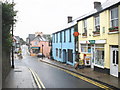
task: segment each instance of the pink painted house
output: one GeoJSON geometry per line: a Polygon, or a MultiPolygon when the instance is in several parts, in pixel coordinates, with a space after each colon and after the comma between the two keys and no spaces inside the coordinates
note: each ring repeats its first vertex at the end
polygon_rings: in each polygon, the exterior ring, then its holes
{"type": "Polygon", "coordinates": [[[43,33],[41,32],[37,32],[35,38],[34,37],[33,41],[30,42],[31,46],[30,44],[31,51],[30,49],[30,54],[31,56],[35,56],[39,53],[42,53],[42,51],[44,56],[45,54],[45,57],[49,57],[50,55],[50,51],[51,47],[49,41],[43,37],[43,33]]]}

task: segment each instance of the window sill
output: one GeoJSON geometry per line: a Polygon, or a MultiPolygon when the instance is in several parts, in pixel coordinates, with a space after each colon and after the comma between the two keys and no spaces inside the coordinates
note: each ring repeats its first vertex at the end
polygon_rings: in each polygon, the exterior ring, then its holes
{"type": "Polygon", "coordinates": [[[100,34],[94,34],[93,36],[95,37],[96,36],[100,36],[100,34]]]}
{"type": "Polygon", "coordinates": [[[108,32],[108,34],[118,34],[119,32],[120,31],[117,31],[113,32],[108,32]]]}
{"type": "Polygon", "coordinates": [[[87,38],[87,36],[82,36],[82,38],[87,38]]]}
{"type": "Polygon", "coordinates": [[[100,65],[95,64],[93,65],[100,68],[104,68],[104,66],[100,66],[100,65]]]}
{"type": "Polygon", "coordinates": [[[80,52],[83,54],[92,54],[89,52],[80,52]]]}

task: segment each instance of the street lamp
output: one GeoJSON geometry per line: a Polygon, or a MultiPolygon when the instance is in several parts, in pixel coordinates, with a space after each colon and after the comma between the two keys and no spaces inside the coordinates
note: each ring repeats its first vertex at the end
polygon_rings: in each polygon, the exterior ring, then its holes
{"type": "Polygon", "coordinates": [[[43,47],[44,45],[42,43],[42,60],[43,58],[43,47]]]}
{"type": "MultiPolygon", "coordinates": [[[[14,51],[13,53],[14,49],[14,46],[12,44],[12,68],[14,68],[14,51]]],[[[12,22],[12,38],[14,36],[13,33],[13,26],[14,28],[13,24],[14,26],[14,22],[13,20],[12,22]]],[[[12,0],[12,4],[14,4],[14,0],[12,0]]],[[[14,9],[12,6],[12,11],[14,9]]],[[[13,15],[13,19],[14,21],[14,16],[13,15]]]]}

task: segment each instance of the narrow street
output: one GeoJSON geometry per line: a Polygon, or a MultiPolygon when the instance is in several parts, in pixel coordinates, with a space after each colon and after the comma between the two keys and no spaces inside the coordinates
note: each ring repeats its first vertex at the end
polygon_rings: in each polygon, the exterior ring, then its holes
{"type": "Polygon", "coordinates": [[[34,57],[36,56],[32,57],[34,56],[29,56],[26,49],[28,48],[25,46],[24,45],[22,49],[23,51],[23,58],[22,60],[16,59],[15,60],[15,66],[25,66],[30,69],[34,72],[36,72],[36,73],[45,87],[46,88],[101,88],[93,84],[87,82],[79,78],[77,78],[74,76],[64,71],[59,69],[59,68],[51,66],[51,65],[45,63],[40,61],[40,58],[34,57]]]}

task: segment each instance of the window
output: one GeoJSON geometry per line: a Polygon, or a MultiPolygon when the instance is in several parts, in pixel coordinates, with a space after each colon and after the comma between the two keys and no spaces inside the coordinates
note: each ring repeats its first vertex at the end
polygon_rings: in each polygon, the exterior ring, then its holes
{"type": "Polygon", "coordinates": [[[71,29],[69,29],[69,42],[71,42],[71,29]]]}
{"type": "Polygon", "coordinates": [[[99,15],[96,15],[95,18],[95,22],[94,20],[95,24],[95,31],[98,31],[99,33],[100,29],[100,22],[99,15]]]}
{"type": "Polygon", "coordinates": [[[55,34],[53,34],[52,41],[53,39],[53,43],[55,43],[55,34]]]}
{"type": "Polygon", "coordinates": [[[81,52],[91,53],[91,45],[89,44],[81,44],[81,52]]]}
{"type": "Polygon", "coordinates": [[[37,42],[34,42],[35,47],[37,45],[38,45],[39,42],[35,41],[37,42]]]}
{"type": "Polygon", "coordinates": [[[111,8],[110,13],[111,13],[110,18],[110,26],[113,27],[118,27],[118,8],[117,7],[112,9],[111,8]]]}
{"type": "Polygon", "coordinates": [[[83,30],[84,28],[84,33],[87,33],[87,20],[84,20],[83,23],[84,27],[83,30]]]}
{"type": "Polygon", "coordinates": [[[60,48],[59,51],[59,58],[61,58],[61,53],[62,53],[60,48]]]}
{"type": "Polygon", "coordinates": [[[60,42],[62,42],[62,32],[60,32],[60,42]]]}
{"type": "Polygon", "coordinates": [[[58,43],[58,33],[56,33],[56,43],[58,43]]]}
{"type": "Polygon", "coordinates": [[[68,61],[72,63],[73,63],[73,50],[72,49],[68,49],[68,61]]]}
{"type": "Polygon", "coordinates": [[[64,42],[66,42],[66,31],[64,31],[64,42]]]}
{"type": "Polygon", "coordinates": [[[54,44],[55,42],[55,33],[54,35],[54,44]]]}
{"type": "Polygon", "coordinates": [[[58,49],[56,47],[56,57],[58,57],[58,49]]]}
{"type": "Polygon", "coordinates": [[[95,65],[100,66],[104,66],[104,45],[95,45],[95,56],[94,54],[95,58],[95,65]]]}

